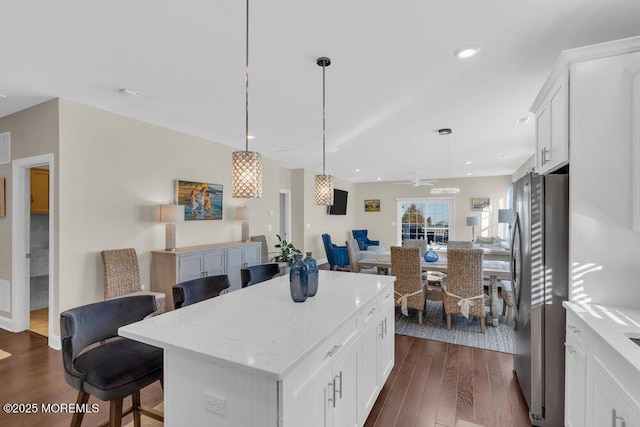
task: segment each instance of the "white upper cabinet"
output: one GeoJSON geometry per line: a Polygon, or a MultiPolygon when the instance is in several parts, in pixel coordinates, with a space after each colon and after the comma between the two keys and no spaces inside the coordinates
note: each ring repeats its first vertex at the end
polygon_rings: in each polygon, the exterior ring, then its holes
{"type": "Polygon", "coordinates": [[[569,73],[567,67],[548,80],[533,104],[532,109],[536,119],[536,172],[543,174],[557,169],[569,163],[569,73]]]}

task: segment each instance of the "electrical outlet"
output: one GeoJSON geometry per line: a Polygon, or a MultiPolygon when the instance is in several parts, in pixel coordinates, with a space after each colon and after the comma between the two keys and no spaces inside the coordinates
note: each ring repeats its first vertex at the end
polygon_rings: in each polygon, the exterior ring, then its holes
{"type": "Polygon", "coordinates": [[[213,412],[222,416],[226,418],[226,398],[224,397],[205,392],[204,395],[204,405],[206,410],[213,412]]]}

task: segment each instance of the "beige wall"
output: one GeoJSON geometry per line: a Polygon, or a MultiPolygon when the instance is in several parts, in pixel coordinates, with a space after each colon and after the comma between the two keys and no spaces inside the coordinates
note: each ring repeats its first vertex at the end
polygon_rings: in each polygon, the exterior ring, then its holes
{"type": "Polygon", "coordinates": [[[368,229],[370,238],[381,241],[381,245],[387,248],[398,244],[397,202],[396,198],[454,198],[454,230],[451,239],[462,240],[472,240],[472,228],[466,226],[466,216],[481,216],[482,223],[481,227],[476,227],[476,235],[490,236],[495,235],[504,236],[504,225],[497,223],[498,209],[507,207],[507,198],[508,188],[511,182],[511,176],[493,177],[465,178],[439,180],[433,187],[429,186],[414,187],[410,185],[401,185],[390,183],[364,183],[356,185],[355,211],[356,215],[355,221],[357,228],[368,229]],[[472,212],[471,207],[471,197],[489,197],[491,205],[490,212],[472,212]],[[460,188],[460,193],[452,195],[430,195],[430,189],[438,187],[444,188],[453,187],[460,188]],[[364,212],[364,203],[365,199],[380,199],[380,212],[364,212]]]}
{"type": "MultiPolygon", "coordinates": [[[[58,140],[59,136],[58,121],[58,100],[56,99],[7,116],[0,119],[0,133],[11,132],[11,161],[18,159],[49,153],[54,153],[54,162],[58,162],[58,140]]],[[[0,279],[11,282],[12,278],[12,212],[13,200],[12,187],[13,183],[12,174],[12,164],[1,164],[0,169],[0,176],[6,178],[6,217],[0,219],[0,279]]],[[[49,244],[57,249],[53,252],[57,255],[58,238],[57,226],[54,230],[54,241],[49,244]]],[[[8,317],[9,313],[0,312],[0,316],[8,317]]],[[[50,261],[55,265],[58,261],[57,257],[50,261]]],[[[57,200],[54,200],[54,206],[58,206],[57,200]]],[[[57,287],[54,286],[54,293],[57,293],[57,287]]],[[[59,193],[56,187],[55,195],[59,193]]],[[[56,174],[59,168],[55,168],[56,174]]]]}
{"type": "Polygon", "coordinates": [[[219,242],[236,241],[241,238],[241,223],[234,219],[235,207],[247,205],[258,213],[250,224],[250,234],[265,234],[271,242],[275,241],[279,213],[278,194],[280,171],[275,161],[264,158],[264,198],[252,200],[233,199],[230,194],[230,169],[232,148],[76,103],[60,100],[60,107],[60,250],[60,310],[103,299],[102,265],[99,252],[104,249],[134,247],[138,254],[143,283],[150,284],[150,251],[165,248],[165,225],[155,221],[156,205],[173,201],[175,192],[175,179],[182,179],[222,184],[224,189],[223,204],[223,219],[214,221],[190,221],[177,224],[176,240],[179,247],[219,242]],[[269,224],[274,231],[267,231],[269,224]]]}
{"type": "Polygon", "coordinates": [[[511,177],[511,182],[515,182],[521,178],[525,173],[527,171],[532,168],[536,167],[536,158],[535,154],[534,154],[517,169],[511,177]]]}
{"type": "Polygon", "coordinates": [[[347,215],[342,216],[334,215],[328,215],[326,206],[315,205],[314,191],[315,175],[319,172],[303,169],[293,169],[292,174],[292,243],[304,252],[311,251],[316,259],[322,262],[326,262],[326,254],[321,236],[324,232],[330,235],[333,243],[342,246],[350,234],[355,225],[355,184],[334,177],[334,188],[348,191],[347,208],[347,215]]]}

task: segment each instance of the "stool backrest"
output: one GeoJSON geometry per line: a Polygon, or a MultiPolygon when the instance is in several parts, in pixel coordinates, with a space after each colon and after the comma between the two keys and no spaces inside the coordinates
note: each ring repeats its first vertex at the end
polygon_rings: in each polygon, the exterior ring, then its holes
{"type": "Polygon", "coordinates": [[[227,275],[218,275],[199,278],[184,282],[174,285],[172,289],[175,309],[183,307],[218,296],[224,290],[230,287],[230,283],[227,275]]]}
{"type": "Polygon", "coordinates": [[[261,264],[244,268],[241,269],[241,279],[243,288],[249,286],[257,284],[271,279],[280,273],[280,268],[278,263],[269,263],[267,264],[261,264]]]}

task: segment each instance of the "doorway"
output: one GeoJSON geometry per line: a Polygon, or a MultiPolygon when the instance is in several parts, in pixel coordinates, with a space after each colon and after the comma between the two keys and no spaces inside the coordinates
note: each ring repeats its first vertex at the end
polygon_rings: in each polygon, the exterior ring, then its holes
{"type": "Polygon", "coordinates": [[[51,347],[59,349],[59,337],[53,337],[54,314],[55,308],[53,302],[54,252],[53,248],[54,226],[54,158],[52,153],[43,155],[13,160],[13,174],[12,197],[13,201],[12,216],[12,231],[13,235],[12,246],[12,319],[14,331],[31,330],[41,335],[47,336],[51,347]]]}
{"type": "Polygon", "coordinates": [[[284,240],[291,241],[291,190],[281,189],[279,192],[279,209],[280,213],[279,224],[279,233],[280,237],[284,240]]]}

